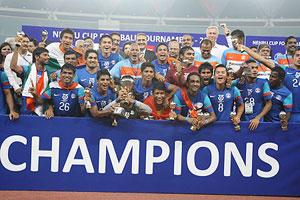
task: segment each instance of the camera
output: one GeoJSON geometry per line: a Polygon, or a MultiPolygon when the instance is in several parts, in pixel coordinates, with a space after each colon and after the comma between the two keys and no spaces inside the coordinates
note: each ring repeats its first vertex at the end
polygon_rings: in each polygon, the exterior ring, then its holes
{"type": "Polygon", "coordinates": [[[48,34],[47,30],[42,30],[41,34],[42,42],[46,42],[47,38],[48,38],[48,34]]]}
{"type": "Polygon", "coordinates": [[[15,45],[16,47],[20,47],[21,45],[21,41],[23,37],[24,35],[25,37],[25,33],[22,31],[18,31],[16,34],[15,45]]]}
{"type": "Polygon", "coordinates": [[[227,25],[225,24],[227,23],[220,23],[220,27],[224,29],[225,29],[227,25]]]}

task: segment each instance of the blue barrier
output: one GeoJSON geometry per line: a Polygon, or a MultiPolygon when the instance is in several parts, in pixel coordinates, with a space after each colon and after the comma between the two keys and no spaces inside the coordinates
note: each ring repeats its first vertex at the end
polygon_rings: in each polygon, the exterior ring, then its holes
{"type": "Polygon", "coordinates": [[[111,127],[111,120],[97,120],[86,118],[56,118],[49,120],[42,118],[30,116],[23,116],[15,122],[9,121],[8,116],[0,115],[0,162],[0,190],[23,190],[117,192],[185,193],[202,194],[232,194],[257,195],[300,196],[300,135],[298,131],[300,124],[289,124],[289,132],[282,132],[278,123],[261,123],[258,129],[252,132],[247,129],[248,123],[241,123],[241,132],[234,132],[232,124],[224,122],[218,122],[197,132],[190,131],[187,124],[169,121],[120,120],[118,127],[111,127]]]}

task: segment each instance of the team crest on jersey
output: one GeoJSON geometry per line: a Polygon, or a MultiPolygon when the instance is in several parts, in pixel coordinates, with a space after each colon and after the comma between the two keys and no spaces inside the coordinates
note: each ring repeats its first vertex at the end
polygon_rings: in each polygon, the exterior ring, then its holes
{"type": "Polygon", "coordinates": [[[249,97],[252,93],[252,89],[247,89],[248,95],[249,97]]]}
{"type": "Polygon", "coordinates": [[[218,100],[219,102],[223,102],[224,100],[224,95],[218,95],[218,100]]]}
{"type": "Polygon", "coordinates": [[[73,99],[77,97],[76,96],[75,94],[71,94],[71,98],[73,99]]]}
{"type": "Polygon", "coordinates": [[[261,92],[260,88],[256,88],[255,91],[256,93],[260,93],[261,92]]]}
{"type": "Polygon", "coordinates": [[[102,108],[103,107],[106,106],[106,101],[102,100],[101,103],[102,108]]]}
{"type": "Polygon", "coordinates": [[[109,68],[109,61],[105,61],[104,63],[104,67],[107,68],[109,68]]]}
{"type": "Polygon", "coordinates": [[[62,100],[63,102],[67,102],[68,100],[68,94],[63,94],[62,96],[62,100]]]}
{"type": "Polygon", "coordinates": [[[115,59],[114,61],[113,59],[111,62],[112,65],[115,65],[116,63],[115,59]]]}
{"type": "Polygon", "coordinates": [[[230,93],[226,93],[225,96],[226,98],[230,99],[231,98],[231,94],[230,93]]]}
{"type": "Polygon", "coordinates": [[[300,76],[300,72],[296,72],[295,74],[295,78],[297,78],[297,80],[300,76]]]}
{"type": "Polygon", "coordinates": [[[93,85],[95,81],[95,79],[93,78],[89,78],[89,85],[93,85]]]}

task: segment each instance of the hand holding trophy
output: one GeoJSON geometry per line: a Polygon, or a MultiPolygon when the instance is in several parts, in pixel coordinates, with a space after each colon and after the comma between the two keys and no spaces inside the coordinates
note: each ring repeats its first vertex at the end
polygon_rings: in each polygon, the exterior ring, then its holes
{"type": "Polygon", "coordinates": [[[230,113],[230,117],[232,122],[234,126],[235,131],[240,131],[241,130],[239,119],[237,119],[236,112],[235,113],[234,111],[230,113]]]}
{"type": "Polygon", "coordinates": [[[84,89],[85,99],[85,105],[86,109],[90,109],[91,107],[91,88],[93,87],[93,83],[91,81],[89,85],[89,86],[84,89]]]}
{"type": "Polygon", "coordinates": [[[169,119],[171,120],[175,120],[177,118],[174,116],[178,116],[177,115],[174,110],[175,110],[176,106],[176,103],[172,101],[170,104],[170,108],[171,112],[170,110],[170,115],[169,119]]]}
{"type": "Polygon", "coordinates": [[[288,121],[286,112],[282,111],[279,113],[280,122],[281,126],[281,128],[283,131],[287,131],[288,129],[288,121]]]}

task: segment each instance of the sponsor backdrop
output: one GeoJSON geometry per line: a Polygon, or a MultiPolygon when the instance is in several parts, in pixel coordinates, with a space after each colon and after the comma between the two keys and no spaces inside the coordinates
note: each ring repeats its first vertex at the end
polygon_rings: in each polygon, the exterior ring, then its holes
{"type": "Polygon", "coordinates": [[[0,115],[0,162],[0,190],[30,190],[53,191],[106,192],[128,192],[202,194],[232,194],[255,195],[300,196],[300,158],[300,143],[299,124],[289,124],[289,132],[282,132],[278,123],[261,123],[258,129],[253,132],[248,131],[248,123],[241,123],[241,132],[235,132],[231,123],[219,122],[196,132],[191,132],[187,124],[170,121],[119,120],[119,127],[111,127],[111,120],[97,120],[86,118],[56,118],[49,120],[42,118],[30,116],[23,116],[15,122],[10,121],[7,116],[0,115]]]}
{"type": "MultiPolygon", "coordinates": [[[[75,35],[75,40],[82,39],[86,37],[90,37],[93,38],[95,43],[98,43],[100,37],[105,34],[109,34],[113,32],[119,32],[121,35],[121,46],[127,41],[135,41],[135,35],[140,31],[123,31],[101,30],[83,29],[73,28],[75,35]]],[[[250,47],[251,46],[257,46],[262,43],[266,43],[270,45],[273,51],[273,56],[278,53],[285,54],[284,41],[287,36],[280,37],[270,36],[246,36],[246,45],[250,47]]],[[[59,35],[63,28],[33,26],[23,25],[22,30],[31,37],[35,38],[39,41],[41,41],[41,34],[42,30],[47,30],[49,34],[48,37],[48,41],[59,41],[59,35]]],[[[182,40],[183,33],[159,32],[145,32],[148,37],[148,42],[149,48],[153,49],[158,43],[162,42],[166,43],[172,39],[177,39],[180,43],[182,40]]],[[[199,47],[199,43],[205,38],[205,34],[201,34],[191,33],[194,39],[194,47],[199,47]]],[[[220,35],[218,39],[219,44],[227,45],[226,39],[225,39],[224,35],[220,35]]],[[[300,41],[300,38],[297,39],[300,41]]]]}

